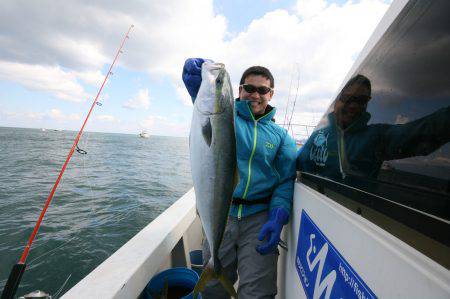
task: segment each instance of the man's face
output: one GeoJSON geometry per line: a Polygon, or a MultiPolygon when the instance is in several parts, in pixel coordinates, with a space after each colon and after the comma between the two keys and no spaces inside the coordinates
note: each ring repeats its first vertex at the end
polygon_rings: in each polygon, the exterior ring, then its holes
{"type": "Polygon", "coordinates": [[[367,87],[357,83],[351,85],[344,90],[343,90],[339,98],[335,103],[334,108],[334,112],[336,117],[337,123],[341,128],[345,129],[361,115],[366,110],[368,102],[370,98],[370,93],[367,87]]]}
{"type": "MultiPolygon", "coordinates": [[[[244,100],[248,100],[252,102],[250,106],[254,115],[260,115],[264,113],[266,108],[274,93],[273,89],[265,94],[261,94],[256,91],[251,93],[247,92],[241,85],[239,88],[239,99],[244,100]]],[[[270,80],[260,75],[250,75],[245,78],[244,83],[245,84],[251,85],[255,87],[260,87],[262,86],[270,88],[270,80]]]]}

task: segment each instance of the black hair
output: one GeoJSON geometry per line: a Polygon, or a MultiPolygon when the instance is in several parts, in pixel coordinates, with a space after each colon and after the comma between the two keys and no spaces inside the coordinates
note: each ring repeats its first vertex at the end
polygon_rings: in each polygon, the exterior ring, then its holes
{"type": "Polygon", "coordinates": [[[360,74],[357,74],[357,75],[353,77],[346,83],[341,92],[341,93],[349,87],[355,84],[361,85],[367,88],[369,92],[369,97],[371,94],[371,83],[369,79],[365,76],[360,74]]]}
{"type": "Polygon", "coordinates": [[[240,81],[240,85],[244,84],[247,77],[251,75],[260,75],[270,80],[270,87],[273,88],[274,88],[274,80],[273,76],[270,71],[266,68],[262,66],[253,66],[244,71],[244,73],[243,73],[240,81]]]}

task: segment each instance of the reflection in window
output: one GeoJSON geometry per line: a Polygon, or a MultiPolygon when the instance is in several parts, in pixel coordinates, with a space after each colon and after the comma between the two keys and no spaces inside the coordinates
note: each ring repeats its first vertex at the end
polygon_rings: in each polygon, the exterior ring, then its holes
{"type": "Polygon", "coordinates": [[[450,9],[450,1],[414,1],[391,26],[357,70],[357,74],[346,83],[315,131],[301,150],[298,161],[298,170],[318,175],[381,195],[386,198],[405,202],[412,207],[449,219],[450,171],[450,78],[450,23],[447,18],[447,13],[450,9]],[[414,195],[411,190],[418,190],[414,195]]]}

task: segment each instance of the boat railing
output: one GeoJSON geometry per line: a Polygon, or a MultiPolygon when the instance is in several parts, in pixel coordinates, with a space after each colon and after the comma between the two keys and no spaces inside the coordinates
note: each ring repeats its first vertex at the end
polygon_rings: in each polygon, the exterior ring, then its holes
{"type": "Polygon", "coordinates": [[[160,271],[172,267],[185,267],[190,265],[189,254],[190,250],[200,248],[202,235],[200,221],[196,214],[194,189],[191,189],[171,206],[143,229],[65,294],[61,298],[138,298],[151,278],[160,271]]]}

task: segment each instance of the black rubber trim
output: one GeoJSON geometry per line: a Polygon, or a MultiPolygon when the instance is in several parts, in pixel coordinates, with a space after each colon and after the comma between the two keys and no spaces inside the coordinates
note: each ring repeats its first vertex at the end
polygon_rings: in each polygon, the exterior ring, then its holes
{"type": "Polygon", "coordinates": [[[254,199],[250,200],[239,198],[233,198],[232,203],[236,205],[240,205],[241,204],[246,205],[265,204],[269,204],[271,200],[271,196],[269,196],[264,198],[258,199],[254,199]]]}
{"type": "MultiPolygon", "coordinates": [[[[302,172],[299,180],[303,183],[319,191],[325,188],[333,191],[351,199],[352,200],[383,214],[421,233],[449,247],[450,247],[450,222],[447,220],[411,207],[399,202],[394,199],[390,199],[350,186],[319,176],[309,173],[302,172]],[[318,186],[313,186],[309,183],[312,183],[318,186]]],[[[327,194],[330,199],[334,199],[327,194]]]]}

